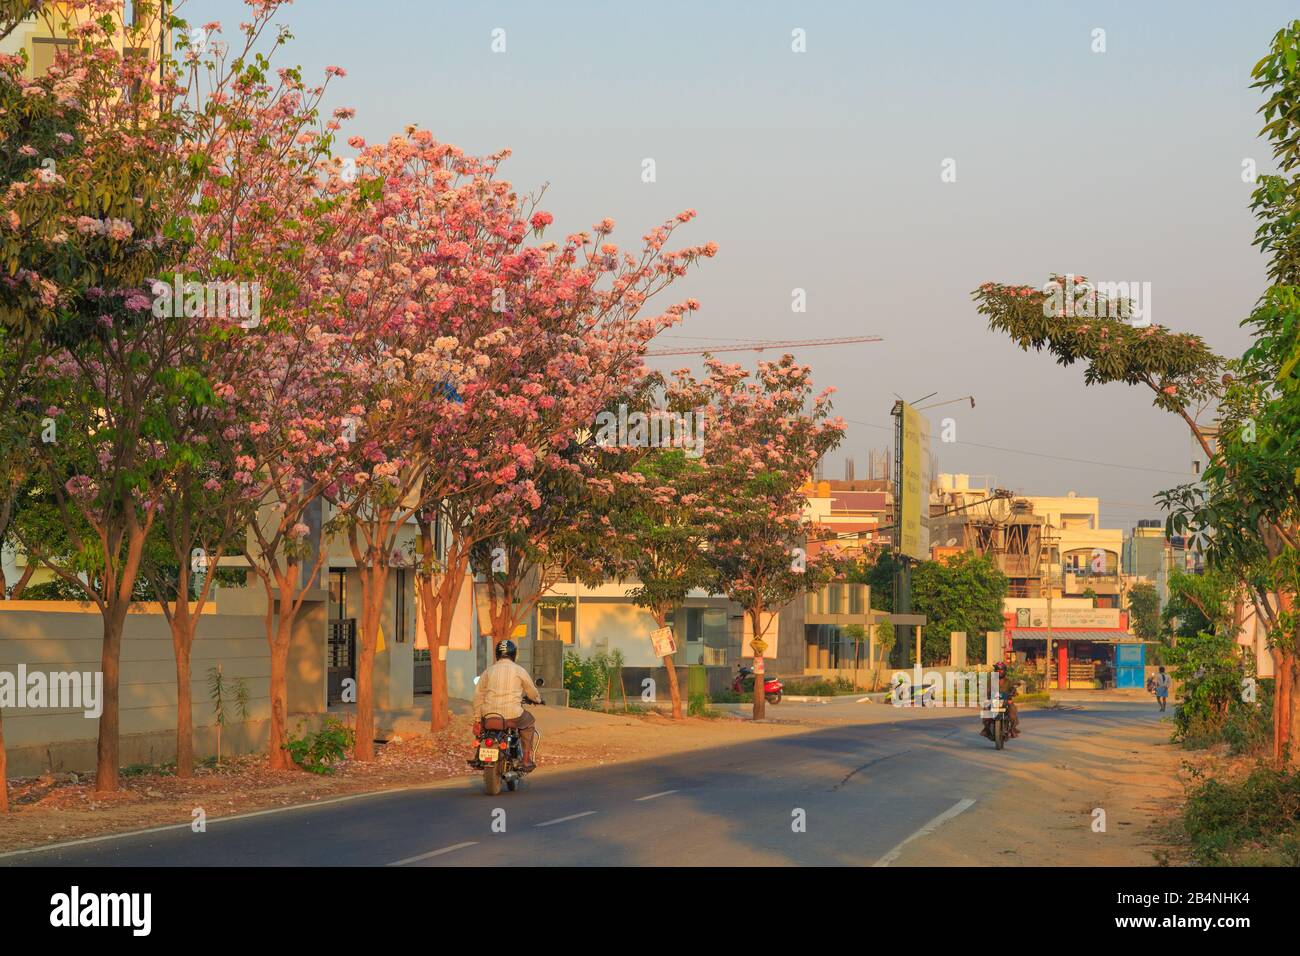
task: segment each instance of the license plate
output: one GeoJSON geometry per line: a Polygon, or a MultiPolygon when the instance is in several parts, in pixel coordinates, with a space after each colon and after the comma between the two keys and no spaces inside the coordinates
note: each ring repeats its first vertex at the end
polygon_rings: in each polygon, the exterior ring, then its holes
{"type": "Polygon", "coordinates": [[[494,747],[479,747],[479,759],[484,762],[493,763],[499,759],[500,751],[494,747]]]}

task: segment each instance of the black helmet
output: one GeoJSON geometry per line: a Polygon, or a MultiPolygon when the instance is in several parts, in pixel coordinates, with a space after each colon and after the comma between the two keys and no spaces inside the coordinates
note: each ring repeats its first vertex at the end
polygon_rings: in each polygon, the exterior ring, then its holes
{"type": "Polygon", "coordinates": [[[516,659],[517,652],[517,648],[515,644],[512,640],[506,639],[499,642],[495,648],[495,656],[498,661],[503,658],[508,658],[513,661],[516,659]]]}

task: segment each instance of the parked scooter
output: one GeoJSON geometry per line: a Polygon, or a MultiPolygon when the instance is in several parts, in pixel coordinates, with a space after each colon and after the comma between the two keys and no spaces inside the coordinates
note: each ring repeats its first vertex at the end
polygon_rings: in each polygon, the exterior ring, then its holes
{"type": "MultiPolygon", "coordinates": [[[[748,693],[752,694],[754,687],[754,672],[752,667],[741,665],[732,686],[733,692],[740,694],[748,693]]],[[[765,676],[764,683],[764,694],[767,702],[773,704],[779,704],[782,698],[783,684],[778,676],[765,676]]]]}
{"type": "MultiPolygon", "coordinates": [[[[503,784],[507,790],[512,792],[516,790],[525,773],[523,748],[519,732],[513,719],[507,719],[499,714],[484,714],[481,719],[481,726],[474,757],[468,760],[469,765],[483,773],[485,794],[491,796],[499,795],[503,784]]],[[[534,747],[533,758],[535,762],[541,734],[534,728],[534,747]]],[[[536,677],[533,682],[539,688],[545,683],[542,677],[536,677]]],[[[523,704],[532,703],[524,696],[523,704]]]]}

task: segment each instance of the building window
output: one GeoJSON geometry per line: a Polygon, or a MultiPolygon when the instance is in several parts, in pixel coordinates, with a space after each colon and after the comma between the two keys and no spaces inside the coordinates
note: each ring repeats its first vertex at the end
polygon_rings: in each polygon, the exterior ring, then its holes
{"type": "Polygon", "coordinates": [[[538,640],[559,640],[572,645],[575,639],[576,615],[576,602],[572,599],[550,599],[539,603],[537,608],[538,622],[538,640]]]}
{"type": "Polygon", "coordinates": [[[336,619],[347,619],[347,602],[346,569],[331,569],[329,573],[329,597],[330,617],[336,619]]]}
{"type": "Polygon", "coordinates": [[[727,653],[730,642],[730,631],[725,608],[705,607],[680,608],[676,615],[675,628],[679,640],[685,649],[684,660],[685,664],[721,666],[727,664],[727,653]]]}

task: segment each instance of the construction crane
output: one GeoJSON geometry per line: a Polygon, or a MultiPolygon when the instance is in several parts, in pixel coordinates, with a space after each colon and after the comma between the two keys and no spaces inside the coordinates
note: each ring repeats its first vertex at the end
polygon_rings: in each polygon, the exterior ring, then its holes
{"type": "Polygon", "coordinates": [[[652,356],[691,355],[707,353],[742,351],[754,351],[759,352],[770,349],[823,346],[884,341],[878,336],[859,336],[835,338],[799,340],[758,340],[743,344],[723,344],[689,348],[653,349],[649,350],[644,354],[652,356]]]}

